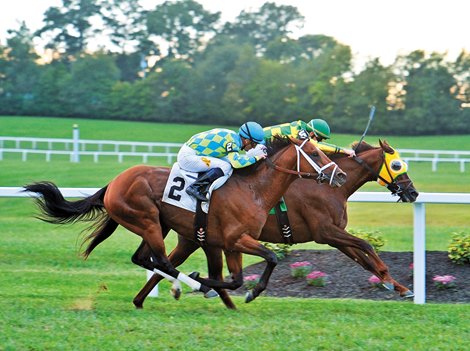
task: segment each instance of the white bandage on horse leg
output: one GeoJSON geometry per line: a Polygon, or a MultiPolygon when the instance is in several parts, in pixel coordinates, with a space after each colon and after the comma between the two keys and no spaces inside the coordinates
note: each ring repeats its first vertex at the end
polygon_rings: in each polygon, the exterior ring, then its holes
{"type": "Polygon", "coordinates": [[[158,269],[154,268],[154,272],[160,275],[168,280],[173,283],[177,278],[175,278],[166,273],[165,273],[162,271],[158,269]]]}
{"type": "Polygon", "coordinates": [[[196,291],[200,291],[201,285],[201,284],[188,276],[180,272],[177,278],[175,278],[155,268],[154,267],[154,272],[158,274],[167,279],[174,284],[176,283],[174,282],[180,281],[185,284],[189,286],[191,288],[196,291]]]}
{"type": "Polygon", "coordinates": [[[178,276],[178,280],[184,283],[190,287],[195,291],[200,291],[201,285],[202,284],[198,282],[186,275],[180,272],[178,276]]]}

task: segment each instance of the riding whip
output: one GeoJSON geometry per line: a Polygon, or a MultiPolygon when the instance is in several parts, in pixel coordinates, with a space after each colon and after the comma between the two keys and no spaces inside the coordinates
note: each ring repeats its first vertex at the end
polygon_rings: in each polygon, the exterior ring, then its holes
{"type": "Polygon", "coordinates": [[[358,143],[357,142],[356,150],[354,150],[355,152],[363,140],[367,132],[374,117],[375,111],[376,110],[375,106],[372,105],[370,109],[369,118],[367,125],[358,143]]]}

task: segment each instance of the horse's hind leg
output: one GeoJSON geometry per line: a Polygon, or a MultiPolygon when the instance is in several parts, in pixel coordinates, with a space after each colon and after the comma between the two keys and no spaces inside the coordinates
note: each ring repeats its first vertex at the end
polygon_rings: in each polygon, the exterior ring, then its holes
{"type": "MultiPolygon", "coordinates": [[[[172,265],[176,267],[183,263],[199,246],[195,243],[186,240],[183,244],[178,239],[178,244],[168,257],[172,265]]],[[[153,289],[163,278],[160,274],[155,273],[146,283],[133,300],[134,305],[138,308],[143,308],[143,303],[146,298],[153,289]]],[[[151,251],[148,245],[143,241],[133,256],[133,262],[139,265],[139,263],[134,262],[134,257],[136,261],[147,263],[143,267],[149,270],[153,270],[151,258],[151,251]]],[[[179,299],[179,295],[174,297],[179,299]]]]}
{"type": "MultiPolygon", "coordinates": [[[[178,235],[178,243],[168,257],[171,263],[174,267],[178,267],[180,265],[195,251],[200,247],[198,244],[178,235]]],[[[146,283],[133,300],[134,305],[138,308],[142,308],[144,300],[152,290],[163,278],[160,274],[155,273],[146,283]]],[[[149,246],[143,241],[133,256],[133,262],[142,266],[147,269],[152,270],[152,267],[147,265],[153,263],[150,259],[151,252],[149,246]],[[146,261],[146,265],[142,265],[138,263],[134,262],[134,259],[141,263],[146,261]]],[[[215,289],[227,307],[233,309],[235,307],[228,294],[225,290],[219,289],[215,289]]],[[[208,255],[209,275],[218,277],[217,273],[211,273],[211,269],[216,266],[209,261],[209,257],[213,257],[208,255]]],[[[222,264],[219,270],[220,270],[220,277],[222,277],[222,264]]],[[[178,299],[179,295],[174,297],[178,299]]]]}
{"type": "Polygon", "coordinates": [[[104,205],[109,215],[118,223],[127,229],[141,237],[150,247],[153,259],[153,271],[161,275],[172,282],[176,288],[182,282],[190,286],[192,289],[202,291],[206,297],[213,297],[218,295],[215,291],[205,286],[176,270],[167,257],[164,242],[164,237],[167,233],[161,224],[159,216],[160,210],[155,202],[152,185],[143,177],[131,177],[131,180],[125,177],[117,178],[108,185],[108,190],[104,199],[104,205]]]}
{"type": "Polygon", "coordinates": [[[136,251],[131,258],[131,261],[135,264],[145,269],[149,270],[153,270],[153,264],[151,260],[151,250],[150,248],[144,240],[143,239],[141,243],[139,246],[136,251]]]}
{"type": "Polygon", "coordinates": [[[203,292],[205,297],[209,298],[218,296],[218,294],[212,289],[198,282],[174,268],[167,256],[166,256],[164,248],[163,238],[151,236],[143,239],[148,243],[151,248],[154,267],[153,271],[167,279],[173,283],[173,288],[175,291],[174,295],[180,294],[181,288],[179,282],[184,283],[194,290],[203,292]]]}

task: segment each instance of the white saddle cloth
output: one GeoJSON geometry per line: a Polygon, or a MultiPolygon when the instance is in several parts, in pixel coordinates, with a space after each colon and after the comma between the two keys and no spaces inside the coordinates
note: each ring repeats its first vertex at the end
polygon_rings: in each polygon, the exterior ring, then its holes
{"type": "MultiPolygon", "coordinates": [[[[193,183],[198,177],[198,173],[185,171],[179,167],[178,163],[175,163],[172,168],[164,191],[162,201],[169,204],[194,212],[196,211],[197,200],[186,193],[186,188],[193,183]]],[[[212,192],[222,186],[231,174],[229,174],[218,179],[212,183],[208,192],[208,196],[210,200],[212,192]]],[[[209,201],[202,203],[202,208],[205,213],[208,213],[209,207],[209,201]]]]}

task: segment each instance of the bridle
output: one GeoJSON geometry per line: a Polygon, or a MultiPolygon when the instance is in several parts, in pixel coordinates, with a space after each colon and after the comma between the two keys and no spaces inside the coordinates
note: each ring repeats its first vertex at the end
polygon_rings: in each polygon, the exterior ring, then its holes
{"type": "Polygon", "coordinates": [[[410,179],[400,180],[402,181],[397,181],[398,177],[394,178],[389,168],[387,163],[385,161],[385,156],[382,152],[382,163],[378,173],[373,169],[362,159],[356,156],[353,156],[353,159],[363,167],[369,171],[376,179],[376,180],[380,179],[386,186],[390,191],[393,196],[399,196],[398,202],[402,200],[402,196],[408,189],[412,183],[410,179]],[[380,175],[384,166],[391,181],[389,181],[380,175]]]}
{"type": "Polygon", "coordinates": [[[300,146],[294,145],[296,150],[297,156],[297,171],[281,167],[275,164],[268,158],[266,158],[268,165],[278,171],[299,176],[299,178],[313,178],[316,176],[309,172],[304,172],[300,170],[300,161],[302,155],[307,161],[315,170],[318,174],[316,178],[317,182],[321,182],[329,179],[329,184],[331,185],[333,181],[335,175],[338,169],[338,165],[333,161],[321,167],[317,165],[307,153],[303,149],[304,145],[309,141],[309,139],[305,139],[300,146]],[[323,171],[331,166],[335,167],[334,168],[330,176],[326,175],[323,171]]]}

